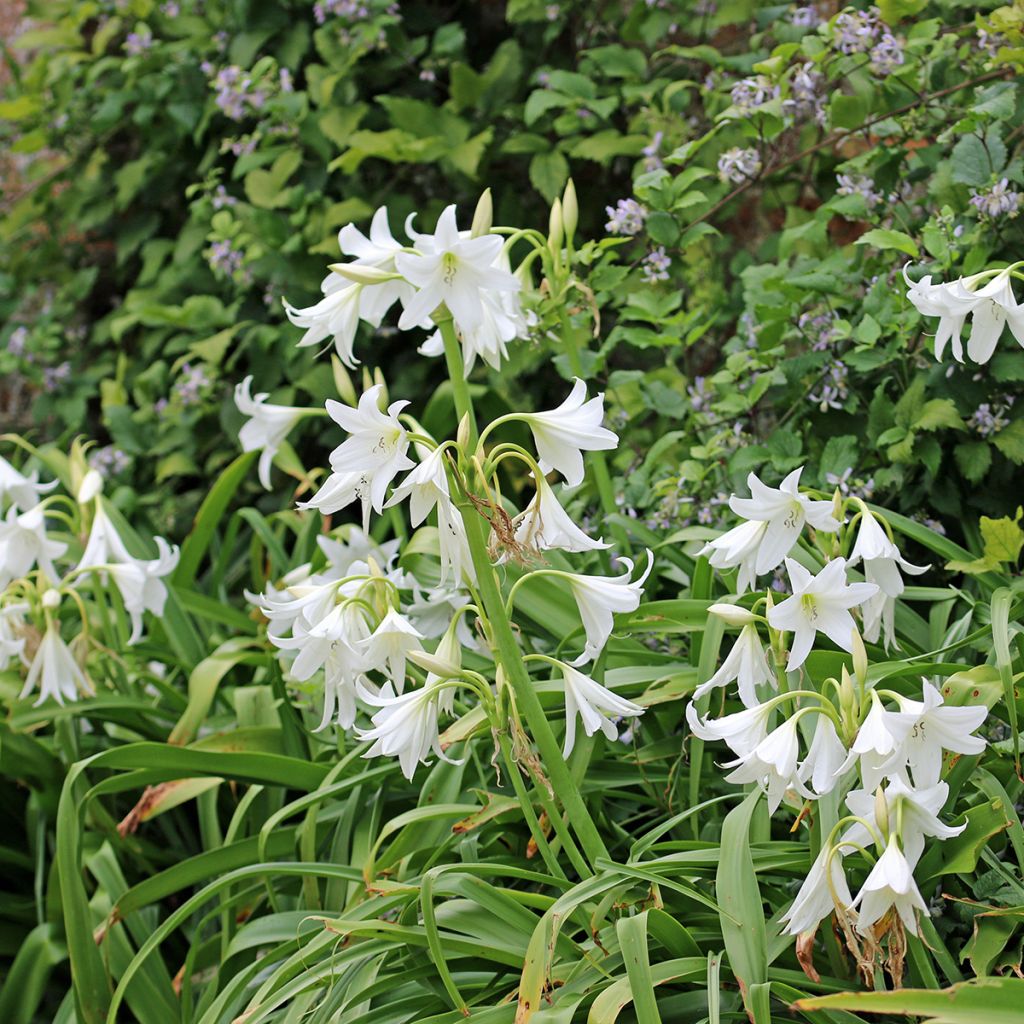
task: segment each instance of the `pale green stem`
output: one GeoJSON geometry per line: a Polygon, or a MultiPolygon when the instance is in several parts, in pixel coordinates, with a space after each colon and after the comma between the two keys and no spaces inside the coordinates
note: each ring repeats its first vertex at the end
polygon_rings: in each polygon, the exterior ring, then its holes
{"type": "Polygon", "coordinates": [[[457,417],[460,424],[467,418],[469,433],[467,449],[470,453],[475,449],[478,435],[476,420],[468,385],[466,379],[461,347],[455,332],[454,323],[450,315],[435,320],[442,334],[447,368],[457,417]]]}

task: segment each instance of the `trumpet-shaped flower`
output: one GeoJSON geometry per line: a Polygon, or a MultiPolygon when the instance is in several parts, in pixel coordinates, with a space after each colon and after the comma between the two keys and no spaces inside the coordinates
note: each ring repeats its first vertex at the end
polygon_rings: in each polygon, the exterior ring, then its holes
{"type": "Polygon", "coordinates": [[[593,540],[575,524],[563,508],[553,490],[544,478],[536,479],[536,492],[531,502],[518,518],[515,530],[515,540],[525,547],[541,550],[557,549],[573,552],[579,552],[609,547],[601,540],[593,540]]]}
{"type": "Polygon", "coordinates": [[[872,791],[887,773],[892,762],[898,758],[903,743],[914,724],[916,716],[912,713],[894,712],[887,710],[873,689],[870,693],[871,706],[852,743],[848,757],[838,773],[843,774],[858,758],[862,781],[865,788],[872,791]]]}
{"type": "Polygon", "coordinates": [[[26,643],[25,628],[25,615],[30,607],[25,603],[19,602],[0,607],[0,671],[7,669],[12,660],[16,658],[24,662],[24,651],[26,643]]]}
{"type": "Polygon", "coordinates": [[[784,931],[793,936],[815,931],[822,920],[826,918],[837,908],[849,908],[853,901],[842,865],[842,854],[840,849],[824,847],[818,855],[787,913],[780,920],[786,924],[784,931]]]}
{"type": "Polygon", "coordinates": [[[918,931],[915,909],[929,917],[929,912],[914,880],[911,867],[899,846],[896,835],[891,834],[885,851],[875,864],[852,905],[859,910],[857,929],[863,934],[869,934],[873,925],[891,909],[895,909],[908,931],[916,935],[918,931]]]}
{"type": "Polygon", "coordinates": [[[815,576],[794,560],[786,558],[786,565],[793,588],[793,595],[767,611],[769,622],[776,630],[793,632],[793,638],[786,670],[794,671],[802,665],[810,651],[817,632],[821,631],[843,650],[852,652],[855,626],[850,609],[870,599],[878,590],[877,585],[870,583],[846,583],[846,561],[842,558],[833,559],[815,576]]]}
{"type": "Polygon", "coordinates": [[[449,485],[444,463],[444,451],[439,447],[432,451],[415,466],[394,490],[385,507],[393,507],[408,499],[410,504],[409,512],[411,525],[415,527],[420,525],[435,506],[442,501],[449,502],[450,496],[449,485]]]}
{"type": "Polygon", "coordinates": [[[822,712],[817,717],[813,738],[807,754],[798,771],[798,789],[806,796],[813,798],[821,797],[835,788],[839,780],[839,772],[847,757],[847,750],[839,737],[832,720],[822,712]]]}
{"type": "Polygon", "coordinates": [[[566,574],[583,623],[586,639],[584,651],[572,664],[578,666],[595,659],[604,647],[612,631],[614,623],[613,614],[635,611],[639,606],[644,584],[653,567],[653,554],[648,550],[648,566],[637,580],[631,580],[633,564],[629,559],[621,559],[627,566],[626,571],[619,577],[576,575],[566,574]]]}
{"type": "Polygon", "coordinates": [[[443,303],[461,332],[471,332],[480,326],[485,317],[483,294],[499,292],[517,292],[520,287],[518,280],[498,264],[504,243],[500,236],[489,234],[466,238],[457,228],[455,205],[450,205],[441,213],[433,236],[415,235],[416,252],[399,252],[395,257],[395,269],[418,291],[406,304],[398,325],[403,329],[411,328],[433,314],[443,303]]]}
{"type": "Polygon", "coordinates": [[[153,560],[139,559],[109,564],[106,568],[118,587],[126,610],[130,617],[133,626],[128,643],[133,644],[142,638],[143,614],[147,611],[156,616],[162,616],[167,598],[167,588],[162,579],[171,574],[178,564],[179,552],[178,547],[169,545],[163,537],[155,537],[159,555],[153,560]]]}
{"type": "Polygon", "coordinates": [[[586,401],[586,384],[577,378],[569,395],[556,409],[542,412],[517,414],[530,427],[540,459],[540,468],[546,473],[553,469],[559,472],[570,486],[578,486],[584,479],[583,451],[612,450],[618,446],[618,436],[601,425],[604,416],[603,393],[586,401]]]}
{"type": "Polygon", "coordinates": [[[27,511],[39,503],[41,495],[53,489],[57,484],[56,479],[44,484],[39,482],[37,471],[33,471],[30,475],[26,476],[9,463],[6,459],[0,456],[0,502],[7,496],[22,511],[27,511]]]}
{"type": "Polygon", "coordinates": [[[768,522],[751,521],[743,523],[712,540],[701,550],[700,554],[708,557],[711,566],[720,570],[738,568],[737,591],[741,594],[754,587],[757,575],[756,568],[759,550],[768,527],[768,522]]]}
{"type": "Polygon", "coordinates": [[[692,732],[699,738],[706,741],[723,740],[740,759],[750,754],[767,735],[767,722],[772,710],[772,704],[768,702],[712,720],[707,719],[701,720],[697,712],[695,704],[691,702],[686,707],[686,718],[692,732]]]}
{"type": "Polygon", "coordinates": [[[907,561],[875,517],[865,510],[849,562],[851,566],[863,559],[866,580],[879,586],[878,592],[863,605],[864,637],[874,643],[882,634],[887,648],[895,642],[894,626],[895,600],[904,592],[905,586],[899,570],[916,575],[927,571],[928,566],[917,566],[907,561]]]}
{"type": "Polygon", "coordinates": [[[440,564],[440,580],[442,584],[450,579],[457,585],[462,585],[465,580],[475,583],[476,577],[469,544],[461,514],[454,504],[447,500],[438,501],[437,509],[440,564]]]}
{"type": "MultiPolygon", "coordinates": [[[[381,514],[387,489],[397,474],[416,465],[406,455],[410,443],[407,432],[398,420],[398,414],[409,403],[403,400],[391,403],[385,414],[378,405],[384,386],[378,384],[364,391],[355,410],[331,399],[326,402],[329,415],[351,435],[331,454],[331,468],[341,479],[343,486],[339,489],[351,500],[358,496],[364,505],[364,531],[367,527],[369,508],[381,514]]],[[[318,494],[309,504],[317,502],[318,494]]]]}
{"type": "Polygon", "coordinates": [[[57,576],[53,561],[68,549],[65,543],[49,539],[46,533],[45,512],[39,504],[20,514],[13,504],[8,510],[6,518],[0,521],[0,590],[12,581],[26,575],[36,564],[50,582],[56,582],[57,576]]]}
{"type": "Polygon", "coordinates": [[[304,409],[267,403],[268,393],[250,394],[253,377],[249,375],[235,387],[234,400],[239,411],[249,418],[240,430],[239,439],[244,452],[259,451],[258,476],[265,489],[270,489],[270,469],[275,455],[292,428],[305,413],[304,409]]]}
{"type": "Polygon", "coordinates": [[[617,738],[615,719],[640,716],[645,711],[642,707],[616,694],[568,664],[560,663],[564,682],[566,729],[563,753],[567,758],[574,747],[576,732],[576,718],[578,714],[587,736],[591,736],[600,729],[609,741],[617,738]]]}
{"type": "Polygon", "coordinates": [[[755,625],[748,624],[743,627],[732,648],[717,672],[694,691],[693,698],[698,699],[715,688],[726,686],[736,679],[741,702],[748,708],[754,707],[759,703],[756,686],[766,683],[776,685],[755,625]]]}
{"type": "Polygon", "coordinates": [[[759,522],[767,524],[759,540],[754,569],[758,575],[772,571],[780,564],[796,542],[805,522],[823,532],[836,532],[840,524],[834,519],[832,502],[811,499],[797,490],[802,467],[790,473],[782,482],[779,488],[772,488],[762,483],[753,472],[748,475],[747,483],[751,491],[751,498],[731,497],[729,504],[734,513],[751,522],[759,522]]]}
{"type": "Polygon", "coordinates": [[[421,650],[423,635],[410,624],[407,619],[392,608],[386,614],[369,638],[361,642],[360,646],[368,665],[374,668],[385,668],[395,689],[399,695],[403,692],[406,674],[406,659],[409,652],[421,650]]]}
{"type": "Polygon", "coordinates": [[[908,289],[907,298],[923,316],[940,318],[934,340],[934,357],[941,361],[946,345],[952,341],[952,355],[959,362],[963,362],[962,329],[971,309],[971,302],[956,298],[948,284],[932,282],[931,275],[926,275],[917,283],[910,281],[905,265],[902,272],[908,289]]]}
{"type": "Polygon", "coordinates": [[[787,789],[793,787],[797,781],[798,756],[799,752],[798,719],[793,717],[784,721],[764,737],[753,749],[725,766],[734,769],[725,779],[738,784],[755,783],[766,792],[770,814],[777,809],[787,789]]]}
{"type": "Polygon", "coordinates": [[[80,693],[93,694],[93,688],[69,648],[60,635],[59,626],[55,620],[48,620],[45,632],[29,668],[20,696],[23,700],[38,686],[40,694],[34,705],[38,706],[51,697],[61,705],[68,701],[75,701],[80,693]]]}
{"type": "Polygon", "coordinates": [[[327,339],[332,339],[338,356],[343,364],[353,370],[357,364],[353,350],[360,317],[360,300],[364,285],[354,283],[332,273],[322,283],[323,298],[312,306],[297,308],[285,301],[284,306],[287,317],[294,326],[304,328],[306,332],[298,343],[299,347],[319,346],[327,339]]]}

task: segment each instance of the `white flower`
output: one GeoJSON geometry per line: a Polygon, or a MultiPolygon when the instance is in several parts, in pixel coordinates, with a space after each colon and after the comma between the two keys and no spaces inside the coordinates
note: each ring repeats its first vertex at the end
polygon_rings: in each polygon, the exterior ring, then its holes
{"type": "Polygon", "coordinates": [[[600,653],[612,632],[614,623],[613,614],[635,611],[639,606],[644,584],[653,567],[653,554],[647,550],[648,566],[639,578],[631,581],[633,562],[625,558],[620,559],[628,567],[621,576],[615,577],[566,574],[584,626],[586,641],[584,652],[572,663],[578,666],[595,659],[600,653]]]}
{"type": "Polygon", "coordinates": [[[760,703],[755,689],[759,684],[770,683],[775,689],[776,683],[770,668],[755,625],[747,624],[741,631],[729,653],[716,673],[694,691],[693,698],[698,699],[715,688],[726,686],[736,679],[741,700],[748,709],[760,703]]]}
{"type": "MultiPolygon", "coordinates": [[[[409,404],[406,400],[392,403],[384,413],[378,405],[384,386],[378,383],[363,393],[355,410],[331,399],[325,404],[331,417],[351,436],[334,450],[330,458],[332,471],[344,481],[344,494],[351,500],[358,496],[363,502],[364,530],[368,528],[369,508],[381,514],[387,488],[398,473],[413,468],[415,464],[407,457],[409,442],[408,433],[398,420],[398,413],[409,404]]],[[[326,484],[309,504],[314,504],[326,488],[326,484]]]]}
{"type": "Polygon", "coordinates": [[[457,585],[461,585],[467,580],[472,583],[476,578],[472,557],[461,514],[456,506],[448,500],[441,500],[437,506],[438,532],[440,563],[440,583],[444,583],[450,579],[457,585]]]}
{"type": "Polygon", "coordinates": [[[33,471],[29,476],[25,476],[2,457],[0,457],[0,501],[7,496],[20,510],[26,511],[38,504],[40,500],[40,495],[53,489],[57,484],[56,480],[43,484],[39,483],[37,471],[33,471]]]}
{"type": "Polygon", "coordinates": [[[769,812],[774,813],[786,792],[796,781],[798,755],[799,751],[798,718],[793,717],[787,719],[766,736],[751,750],[724,766],[735,768],[725,779],[738,784],[755,783],[767,793],[769,812]]]}
{"type": "Polygon", "coordinates": [[[984,722],[988,712],[986,706],[947,706],[937,688],[925,681],[923,685],[923,701],[916,701],[900,696],[898,700],[902,714],[908,716],[912,723],[899,749],[887,765],[888,770],[901,771],[905,765],[909,766],[915,785],[926,787],[938,782],[941,771],[943,750],[965,755],[981,754],[987,744],[984,740],[971,734],[984,722]]]}
{"type": "Polygon", "coordinates": [[[824,847],[815,860],[792,905],[780,921],[786,922],[785,933],[796,935],[816,930],[821,921],[830,915],[836,907],[848,908],[853,901],[843,869],[841,849],[824,847]],[[826,864],[828,873],[830,877],[826,877],[826,864]]]}
{"type": "Polygon", "coordinates": [[[1008,324],[1016,340],[1024,348],[1024,309],[1016,301],[1012,289],[1009,271],[1003,269],[987,283],[977,288],[968,288],[967,284],[973,279],[962,279],[951,285],[954,298],[971,304],[972,327],[967,346],[968,356],[982,365],[991,359],[1004,326],[1008,324]]]}
{"type": "Polygon", "coordinates": [[[239,437],[243,452],[261,451],[258,468],[259,479],[265,489],[270,489],[270,469],[275,455],[291,429],[305,413],[304,409],[267,403],[268,393],[251,394],[252,374],[235,386],[234,399],[238,410],[250,419],[242,426],[239,437]]]}
{"type": "Polygon", "coordinates": [[[567,758],[574,747],[576,731],[576,715],[580,717],[586,735],[591,736],[600,729],[609,740],[615,740],[618,734],[613,718],[642,716],[644,709],[638,705],[621,697],[569,665],[560,662],[564,682],[566,729],[563,756],[567,758]]]}
{"type": "Polygon", "coordinates": [[[483,295],[490,292],[517,292],[520,287],[518,280],[498,264],[504,241],[500,236],[488,234],[473,238],[464,237],[457,228],[455,205],[450,205],[444,210],[438,220],[433,236],[415,235],[416,252],[402,252],[395,256],[395,268],[418,292],[407,302],[399,323],[400,329],[409,329],[429,317],[443,304],[451,314],[457,328],[464,333],[479,328],[485,318],[483,295]]]}
{"type": "Polygon", "coordinates": [[[100,495],[103,489],[103,479],[100,473],[95,469],[90,469],[85,475],[79,488],[77,496],[77,501],[82,505],[86,505],[100,495]]]}
{"type": "Polygon", "coordinates": [[[712,720],[701,720],[697,712],[695,704],[691,702],[687,705],[686,712],[687,721],[694,735],[705,741],[723,740],[739,758],[744,758],[754,750],[767,734],[767,722],[774,706],[769,702],[712,720]]]}
{"type": "Polygon", "coordinates": [[[67,544],[49,539],[46,534],[45,511],[40,505],[36,505],[19,515],[16,506],[9,508],[5,519],[0,521],[0,590],[13,580],[24,577],[36,564],[50,582],[56,582],[57,575],[53,560],[66,552],[67,544]]]}
{"type": "Polygon", "coordinates": [[[430,452],[403,480],[394,490],[385,507],[393,507],[408,498],[410,503],[410,522],[413,527],[419,526],[435,506],[442,501],[448,501],[450,496],[449,485],[444,463],[444,451],[439,447],[430,452]]]}
{"type": "Polygon", "coordinates": [[[593,540],[573,522],[561,505],[553,490],[544,478],[540,477],[536,482],[536,493],[524,512],[518,517],[515,529],[515,539],[521,545],[538,550],[558,549],[573,552],[579,552],[609,547],[601,540],[593,540]]]}
{"type": "Polygon", "coordinates": [[[431,751],[448,763],[456,763],[446,756],[441,748],[437,722],[439,698],[445,691],[436,683],[396,696],[387,683],[378,697],[363,696],[369,702],[380,708],[372,717],[373,729],[357,730],[360,740],[373,740],[373,745],[363,756],[367,758],[378,756],[398,756],[403,774],[411,781],[418,763],[425,763],[431,751]]]}
{"type": "Polygon", "coordinates": [[[741,594],[753,588],[757,576],[756,567],[758,553],[768,527],[768,522],[746,521],[707,543],[699,554],[707,557],[711,566],[720,570],[738,567],[739,571],[738,575],[737,590],[741,594]]]}
{"type": "Polygon", "coordinates": [[[847,759],[847,750],[839,738],[832,720],[825,713],[818,713],[814,735],[806,756],[798,771],[798,789],[806,796],[813,798],[821,797],[836,787],[841,769],[847,759]],[[809,779],[811,787],[805,786],[809,779]]]}
{"type": "Polygon", "coordinates": [[[60,635],[59,627],[54,620],[49,620],[45,632],[30,666],[20,697],[24,700],[39,685],[39,695],[35,707],[51,697],[62,705],[67,701],[75,701],[80,693],[93,694],[93,688],[60,635]]]}
{"type": "Polygon", "coordinates": [[[170,546],[163,537],[155,537],[159,555],[153,560],[140,559],[110,564],[105,567],[118,586],[126,610],[131,618],[132,628],[129,644],[135,644],[142,636],[143,614],[147,611],[156,616],[162,616],[167,596],[167,587],[161,580],[173,572],[179,561],[179,548],[170,546]]]}
{"type": "Polygon", "coordinates": [[[284,307],[289,320],[295,326],[305,328],[306,332],[298,343],[299,347],[316,346],[332,337],[339,360],[352,370],[358,363],[353,354],[353,346],[359,322],[360,298],[364,285],[352,283],[337,275],[331,273],[321,285],[325,296],[311,307],[295,308],[285,301],[284,307]]]}
{"type": "Polygon", "coordinates": [[[423,635],[410,624],[405,617],[392,608],[387,613],[369,638],[361,642],[360,647],[369,665],[375,668],[385,667],[398,694],[403,692],[406,674],[406,656],[411,651],[422,650],[423,635]]]}
{"type": "Polygon", "coordinates": [[[894,624],[895,601],[904,591],[904,582],[899,570],[916,575],[927,571],[928,566],[916,566],[905,560],[897,547],[874,516],[865,510],[862,516],[857,538],[848,563],[852,566],[863,558],[866,581],[877,584],[879,591],[863,606],[864,636],[870,642],[876,641],[884,628],[884,642],[887,649],[895,642],[894,624]]]}
{"type": "Polygon", "coordinates": [[[26,642],[25,631],[25,614],[29,609],[28,604],[19,602],[0,607],[0,671],[7,669],[13,659],[17,658],[26,664],[24,656],[24,650],[26,642]]]}
{"type": "Polygon", "coordinates": [[[301,509],[315,508],[325,515],[331,515],[346,507],[357,499],[362,502],[363,532],[369,530],[369,517],[371,509],[371,475],[369,471],[356,472],[331,472],[315,494],[307,502],[298,502],[297,507],[301,509]]]}
{"type": "Polygon", "coordinates": [[[868,934],[874,924],[886,914],[891,908],[895,908],[907,929],[916,936],[918,930],[915,909],[930,917],[929,912],[914,880],[911,867],[899,846],[895,834],[889,836],[888,845],[868,876],[853,905],[860,908],[857,929],[863,934],[868,934]]]}
{"type": "Polygon", "coordinates": [[[879,589],[872,583],[846,583],[846,561],[842,558],[833,559],[815,576],[794,560],[786,558],[786,564],[794,594],[768,611],[768,620],[773,628],[794,633],[787,667],[787,671],[794,671],[802,665],[810,651],[817,632],[821,631],[843,650],[852,652],[855,625],[849,610],[871,598],[879,589]]]}
{"type": "Polygon", "coordinates": [[[934,341],[935,359],[941,360],[947,343],[952,342],[952,351],[956,361],[963,362],[963,350],[961,336],[963,326],[970,309],[970,303],[955,298],[949,285],[941,283],[933,284],[929,274],[916,283],[909,279],[905,265],[902,274],[908,288],[907,297],[922,316],[939,317],[939,322],[934,341]]]}
{"type": "Polygon", "coordinates": [[[590,400],[586,400],[586,384],[577,378],[569,395],[556,409],[542,412],[516,414],[529,425],[540,460],[540,468],[546,473],[553,469],[559,472],[570,486],[578,486],[584,479],[583,451],[612,450],[618,446],[618,436],[601,425],[604,415],[603,394],[599,394],[590,400]]]}
{"type": "Polygon", "coordinates": [[[916,789],[910,787],[897,777],[892,777],[887,782],[884,792],[888,818],[886,822],[877,822],[878,801],[874,792],[864,789],[849,791],[845,802],[853,814],[869,821],[875,819],[877,825],[887,833],[896,831],[904,854],[911,867],[916,865],[924,849],[926,836],[945,840],[959,835],[966,829],[966,822],[959,827],[946,825],[937,816],[948,799],[949,789],[945,782],[939,782],[932,786],[916,789]]]}
{"type": "Polygon", "coordinates": [[[887,710],[873,689],[870,693],[871,706],[850,748],[850,753],[838,774],[844,773],[858,758],[863,785],[866,789],[873,790],[885,774],[894,756],[899,757],[899,751],[915,720],[915,715],[887,710]]]}
{"type": "Polygon", "coordinates": [[[112,562],[131,562],[134,558],[128,551],[116,528],[105,510],[102,502],[97,501],[95,505],[94,517],[83,553],[76,568],[79,571],[104,566],[112,562]]]}
{"type": "Polygon", "coordinates": [[[813,500],[798,491],[799,478],[802,472],[802,466],[789,474],[778,488],[767,487],[752,471],[748,476],[747,482],[751,492],[751,498],[730,497],[729,504],[734,513],[749,521],[766,523],[767,527],[760,539],[754,569],[758,575],[770,572],[778,566],[796,543],[805,522],[823,532],[836,532],[840,525],[832,516],[833,506],[831,501],[813,500]]]}

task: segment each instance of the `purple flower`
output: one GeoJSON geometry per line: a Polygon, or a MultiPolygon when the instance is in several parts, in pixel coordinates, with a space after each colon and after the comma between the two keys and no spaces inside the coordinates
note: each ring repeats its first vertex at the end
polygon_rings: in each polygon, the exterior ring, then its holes
{"type": "Polygon", "coordinates": [[[28,329],[24,326],[20,325],[13,330],[9,336],[7,342],[7,351],[18,358],[24,354],[26,345],[29,335],[28,329]]]}
{"type": "Polygon", "coordinates": [[[647,213],[646,208],[632,198],[619,199],[615,207],[606,207],[606,213],[609,219],[605,226],[607,231],[613,234],[633,236],[639,233],[643,228],[647,213]]]}
{"type": "Polygon", "coordinates": [[[762,166],[759,154],[756,149],[735,147],[722,154],[719,158],[717,167],[719,176],[722,180],[738,185],[754,178],[760,173],[762,166]]]}
{"type": "Polygon", "coordinates": [[[60,384],[67,380],[71,374],[71,366],[70,362],[66,361],[54,367],[47,367],[43,369],[43,384],[44,390],[51,393],[58,390],[60,384]]]}
{"type": "Polygon", "coordinates": [[[213,271],[231,277],[238,273],[243,268],[245,255],[241,250],[234,249],[231,242],[227,240],[223,240],[213,243],[207,253],[208,263],[213,271]]]}
{"type": "Polygon", "coordinates": [[[182,376],[176,384],[174,390],[175,395],[183,406],[197,405],[200,400],[202,390],[209,386],[211,382],[202,366],[192,366],[189,362],[182,365],[182,376]]]}
{"type": "Polygon", "coordinates": [[[642,154],[644,157],[644,169],[649,172],[663,167],[663,162],[659,154],[661,145],[663,140],[663,132],[659,130],[655,134],[649,144],[643,149],[642,154]]]}
{"type": "Polygon", "coordinates": [[[742,113],[748,113],[778,97],[781,89],[763,74],[739,80],[731,89],[730,98],[732,104],[742,113]]]}
{"type": "Polygon", "coordinates": [[[122,473],[130,464],[130,457],[122,450],[111,444],[94,450],[87,456],[90,467],[98,471],[103,477],[110,477],[122,473]]]}
{"type": "Polygon", "coordinates": [[[882,194],[876,191],[873,180],[868,176],[860,174],[838,174],[837,179],[838,185],[837,194],[842,196],[851,195],[862,195],[868,210],[872,209],[883,200],[882,194]]]}
{"type": "Polygon", "coordinates": [[[889,32],[885,32],[878,43],[870,50],[870,69],[880,76],[889,75],[905,63],[905,57],[901,43],[893,36],[889,32]]]}
{"type": "Polygon", "coordinates": [[[129,33],[125,40],[124,47],[125,52],[131,56],[137,56],[142,54],[149,50],[153,44],[153,38],[152,33],[147,25],[141,24],[137,30],[129,33]]]}
{"type": "Polygon", "coordinates": [[[1003,178],[984,192],[972,191],[970,202],[984,219],[993,219],[1004,217],[1013,218],[1018,215],[1022,197],[1020,193],[1011,189],[1007,178],[1003,178]]]}
{"type": "Polygon", "coordinates": [[[820,411],[824,413],[831,409],[841,409],[848,396],[847,380],[848,376],[848,368],[841,362],[836,360],[827,370],[819,392],[808,395],[808,400],[819,407],[820,411]]]}
{"type": "Polygon", "coordinates": [[[795,7],[790,14],[790,22],[795,26],[805,28],[809,30],[816,28],[821,22],[821,18],[815,6],[810,5],[795,7]]]}
{"type": "Polygon", "coordinates": [[[671,265],[671,258],[666,255],[664,247],[658,246],[651,250],[644,258],[642,262],[643,270],[642,276],[646,282],[652,284],[669,279],[668,269],[671,265]]]}
{"type": "Polygon", "coordinates": [[[704,411],[707,407],[713,397],[713,391],[708,387],[704,376],[699,375],[694,378],[694,384],[687,387],[687,393],[690,399],[692,409],[696,413],[704,411]]]}
{"type": "Polygon", "coordinates": [[[833,25],[833,36],[835,44],[843,54],[852,54],[866,52],[873,48],[882,28],[878,8],[872,7],[867,12],[853,11],[844,11],[837,16],[833,25]]]}

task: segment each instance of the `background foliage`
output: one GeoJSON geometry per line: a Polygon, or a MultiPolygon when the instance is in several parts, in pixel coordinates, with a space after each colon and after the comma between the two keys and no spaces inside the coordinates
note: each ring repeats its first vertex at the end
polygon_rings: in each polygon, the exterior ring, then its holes
{"type": "MultiPolygon", "coordinates": [[[[851,987],[837,952],[815,987],[769,929],[745,936],[747,964],[713,901],[716,870],[747,912],[784,906],[806,868],[806,848],[770,832],[766,815],[725,811],[709,756],[681,754],[680,697],[713,667],[719,639],[705,623],[711,576],[682,546],[718,523],[723,499],[754,468],[775,476],[807,463],[804,483],[845,487],[906,515],[902,528],[940,566],[917,595],[930,603],[900,633],[908,657],[946,650],[944,677],[986,660],[1013,675],[1021,658],[1009,625],[996,652],[984,629],[1019,616],[1008,595],[1024,537],[1015,521],[1024,451],[1024,354],[1007,339],[985,367],[935,362],[923,321],[904,297],[901,265],[919,261],[944,280],[1016,259],[1021,250],[1024,9],[897,0],[880,4],[870,49],[848,49],[832,8],[731,2],[430,3],[54,2],[31,5],[21,33],[5,42],[0,297],[0,423],[60,448],[81,433],[93,438],[116,507],[185,544],[170,611],[117,685],[72,715],[14,705],[0,732],[4,828],[6,975],[0,1020],[101,1020],[111,977],[137,1019],[222,1021],[259,1005],[245,1020],[361,1020],[386,995],[386,1020],[459,1020],[467,1002],[479,1021],[513,1020],[519,975],[548,1020],[613,1019],[730,1020],[744,1012],[729,971],[752,982],[767,1014],[804,995],[851,987]],[[408,787],[395,769],[309,735],[239,598],[311,555],[317,530],[257,488],[252,459],[237,456],[232,385],[248,373],[279,402],[315,405],[335,389],[328,363],[297,347],[280,300],[307,305],[337,249],[336,230],[388,203],[394,224],[413,212],[427,225],[452,200],[468,210],[485,185],[494,191],[498,222],[542,225],[571,172],[581,199],[581,272],[593,298],[568,312],[572,327],[591,340],[584,373],[606,390],[611,420],[627,441],[612,468],[623,530],[660,550],[662,591],[678,621],[624,692],[639,697],[657,680],[665,703],[632,747],[604,749],[575,769],[610,849],[591,879],[541,868],[509,787],[486,762],[436,766],[408,787]],[[78,1011],[69,993],[68,954],[83,964],[78,1011]],[[66,930],[62,904],[76,908],[78,929],[66,930]]],[[[996,711],[998,751],[964,793],[977,824],[934,865],[933,891],[995,901],[1003,910],[983,921],[968,904],[950,904],[925,948],[911,951],[912,983],[922,987],[1020,968],[1023,834],[1008,730],[1018,711],[1013,699],[996,711]]],[[[552,356],[543,321],[501,374],[477,370],[475,388],[492,407],[553,404],[571,373],[564,355],[552,356]]],[[[368,346],[396,396],[432,393],[443,372],[385,325],[368,346]]],[[[300,493],[332,443],[304,425],[290,466],[300,493]]],[[[564,636],[571,608],[535,607],[537,629],[564,636]]],[[[806,1010],[808,1020],[851,1021],[847,1010],[806,1010]]],[[[629,674],[630,648],[608,670],[629,674]]]]}

